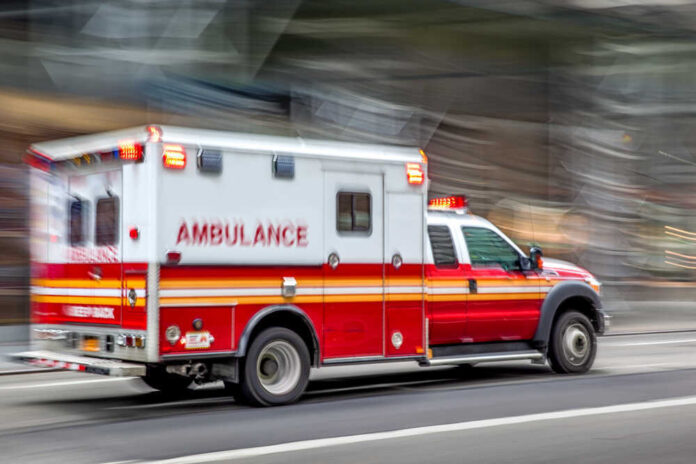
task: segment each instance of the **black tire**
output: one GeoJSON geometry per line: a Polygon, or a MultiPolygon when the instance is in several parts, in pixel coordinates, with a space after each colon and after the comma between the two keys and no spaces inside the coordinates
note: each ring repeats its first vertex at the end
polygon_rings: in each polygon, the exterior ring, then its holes
{"type": "Polygon", "coordinates": [[[240,378],[239,389],[243,402],[257,406],[270,406],[286,404],[294,402],[303,394],[308,383],[310,368],[310,358],[308,349],[300,336],[289,329],[276,327],[266,329],[259,334],[252,342],[245,357],[240,364],[240,378]]]}
{"type": "Polygon", "coordinates": [[[240,384],[224,381],[224,385],[226,393],[233,397],[236,403],[241,404],[246,404],[246,400],[242,393],[240,384]]]}
{"type": "Polygon", "coordinates": [[[560,315],[552,328],[549,349],[549,359],[551,367],[555,372],[565,374],[578,374],[587,372],[593,364],[596,355],[597,347],[596,333],[589,319],[582,313],[571,310],[560,315]]]}
{"type": "Polygon", "coordinates": [[[192,382],[191,378],[169,373],[167,373],[163,367],[158,366],[153,368],[148,368],[147,375],[140,378],[150,387],[166,394],[175,395],[185,394],[191,391],[189,388],[192,382]]]}

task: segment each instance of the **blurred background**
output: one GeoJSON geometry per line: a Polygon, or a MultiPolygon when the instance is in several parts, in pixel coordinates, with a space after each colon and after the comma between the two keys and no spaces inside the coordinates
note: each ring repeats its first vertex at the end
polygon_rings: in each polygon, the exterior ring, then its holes
{"type": "Polygon", "coordinates": [[[28,320],[27,170],[20,161],[29,143],[149,123],[170,124],[240,131],[419,146],[428,152],[432,194],[466,194],[473,212],[492,220],[521,245],[540,244],[547,255],[573,261],[590,270],[604,283],[605,302],[625,330],[696,328],[696,214],[696,157],[693,153],[696,130],[696,5],[687,0],[376,0],[4,0],[0,5],[0,325],[0,339],[14,336],[28,320]]]}

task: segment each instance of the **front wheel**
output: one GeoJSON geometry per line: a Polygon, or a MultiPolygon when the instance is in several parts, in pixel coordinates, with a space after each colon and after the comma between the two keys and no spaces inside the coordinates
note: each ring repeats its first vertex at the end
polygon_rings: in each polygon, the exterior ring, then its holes
{"type": "Polygon", "coordinates": [[[569,311],[562,314],[555,323],[552,329],[551,340],[549,347],[549,359],[552,369],[558,373],[584,373],[590,369],[596,356],[597,344],[595,331],[589,319],[582,313],[575,311],[569,311]]]}
{"type": "Polygon", "coordinates": [[[286,328],[269,328],[260,333],[253,341],[241,366],[239,390],[244,399],[251,404],[265,406],[286,404],[296,401],[303,393],[308,383],[310,367],[310,359],[309,352],[304,342],[298,334],[286,328]]]}

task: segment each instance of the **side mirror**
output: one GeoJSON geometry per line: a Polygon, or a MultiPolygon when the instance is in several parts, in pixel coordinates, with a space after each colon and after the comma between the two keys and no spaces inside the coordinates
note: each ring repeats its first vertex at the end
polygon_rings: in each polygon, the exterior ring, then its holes
{"type": "Polygon", "coordinates": [[[532,261],[527,257],[521,256],[519,260],[519,266],[520,270],[525,271],[531,271],[532,269],[532,261]]]}
{"type": "Polygon", "coordinates": [[[530,254],[531,268],[534,270],[543,270],[543,263],[542,256],[543,258],[543,253],[540,247],[530,247],[530,254]]]}

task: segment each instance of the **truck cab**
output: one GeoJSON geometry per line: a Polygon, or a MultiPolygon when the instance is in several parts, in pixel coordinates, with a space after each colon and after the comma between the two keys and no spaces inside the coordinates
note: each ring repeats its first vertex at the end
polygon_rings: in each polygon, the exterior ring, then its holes
{"type": "Polygon", "coordinates": [[[540,248],[533,247],[529,256],[492,223],[483,218],[470,214],[464,196],[431,199],[427,219],[427,229],[429,245],[426,268],[428,285],[429,345],[432,351],[430,364],[443,364],[460,360],[473,362],[518,359],[528,359],[541,362],[548,356],[554,369],[560,372],[585,372],[592,364],[596,352],[595,335],[604,331],[606,318],[599,302],[600,283],[587,271],[566,261],[543,259],[540,248]],[[573,313],[565,327],[558,326],[559,317],[568,313],[573,313]]]}

